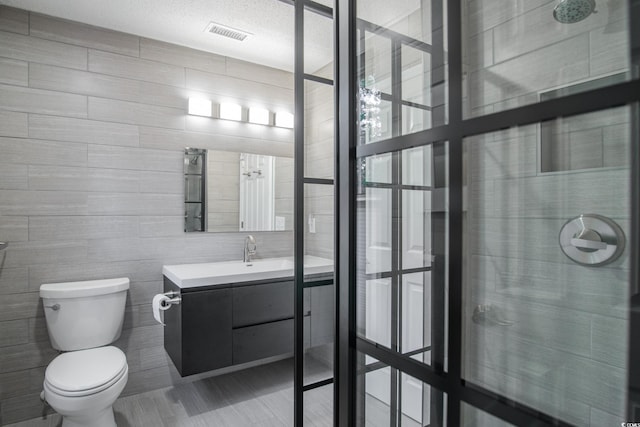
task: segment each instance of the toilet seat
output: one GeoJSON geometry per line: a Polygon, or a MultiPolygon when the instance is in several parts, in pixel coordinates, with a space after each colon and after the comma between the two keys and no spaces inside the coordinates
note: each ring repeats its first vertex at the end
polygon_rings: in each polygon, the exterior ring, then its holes
{"type": "Polygon", "coordinates": [[[45,387],[60,396],[77,397],[92,395],[107,389],[117,382],[128,373],[128,368],[125,354],[119,349],[112,346],[102,347],[65,353],[56,357],[48,366],[45,373],[45,387]]]}

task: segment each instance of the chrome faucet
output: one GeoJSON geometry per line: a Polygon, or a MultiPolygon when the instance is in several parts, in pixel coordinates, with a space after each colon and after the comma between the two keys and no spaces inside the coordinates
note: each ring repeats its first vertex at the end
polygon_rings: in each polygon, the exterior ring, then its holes
{"type": "Polygon", "coordinates": [[[255,255],[257,247],[255,239],[252,235],[248,235],[245,239],[244,252],[244,257],[243,262],[247,263],[251,262],[251,257],[255,255]]]}

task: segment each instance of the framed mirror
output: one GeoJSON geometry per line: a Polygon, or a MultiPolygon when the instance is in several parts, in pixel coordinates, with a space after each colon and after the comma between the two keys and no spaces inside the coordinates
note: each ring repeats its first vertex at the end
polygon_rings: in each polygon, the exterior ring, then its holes
{"type": "Polygon", "coordinates": [[[267,155],[227,151],[217,151],[186,147],[184,156],[185,202],[185,232],[241,232],[264,231],[293,231],[293,158],[267,155]]]}

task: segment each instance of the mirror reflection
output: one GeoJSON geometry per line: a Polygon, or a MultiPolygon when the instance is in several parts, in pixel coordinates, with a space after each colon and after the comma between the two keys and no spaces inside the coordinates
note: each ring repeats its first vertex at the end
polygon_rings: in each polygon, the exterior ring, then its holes
{"type": "Polygon", "coordinates": [[[185,187],[185,232],[203,231],[216,232],[284,231],[293,229],[293,158],[259,154],[186,148],[184,159],[185,187]]]}

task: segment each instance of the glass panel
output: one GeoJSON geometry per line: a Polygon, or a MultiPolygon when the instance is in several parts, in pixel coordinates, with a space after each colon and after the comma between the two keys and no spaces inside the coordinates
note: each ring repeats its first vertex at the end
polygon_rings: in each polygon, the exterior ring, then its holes
{"type": "Polygon", "coordinates": [[[333,28],[333,19],[324,16],[305,9],[304,14],[304,73],[310,74],[326,78],[333,80],[333,63],[334,59],[333,42],[334,33],[333,28]]]}
{"type": "Polygon", "coordinates": [[[304,116],[305,126],[304,133],[305,145],[304,149],[305,157],[305,177],[334,179],[334,90],[333,86],[306,80],[305,85],[305,112],[304,116]]]}
{"type": "Polygon", "coordinates": [[[403,269],[426,267],[431,266],[431,199],[432,193],[427,191],[422,191],[404,190],[402,193],[402,265],[403,269]]]}
{"type": "Polygon", "coordinates": [[[305,319],[305,340],[304,381],[305,385],[328,379],[333,377],[334,340],[335,330],[335,314],[334,310],[335,302],[334,284],[322,286],[317,286],[305,289],[305,304],[309,306],[304,308],[308,315],[305,319]]]}
{"type": "Polygon", "coordinates": [[[316,3],[320,4],[333,8],[334,6],[334,1],[332,0],[311,0],[314,1],[316,3]]]}
{"type": "Polygon", "coordinates": [[[310,280],[314,278],[332,278],[334,253],[334,185],[305,184],[304,191],[305,232],[304,236],[305,258],[304,274],[309,277],[304,280],[310,280]]]}
{"type": "Polygon", "coordinates": [[[428,145],[402,151],[402,185],[408,185],[425,186],[430,187],[432,184],[433,166],[432,159],[432,145],[428,145]]]}
{"type": "Polygon", "coordinates": [[[358,2],[358,64],[360,85],[359,94],[359,112],[361,135],[360,143],[365,144],[419,131],[446,123],[447,87],[447,64],[445,30],[446,15],[442,0],[418,2],[386,2],[375,0],[358,2]]]}
{"type": "Polygon", "coordinates": [[[367,157],[364,161],[365,163],[365,171],[366,183],[391,183],[392,177],[391,173],[392,159],[391,153],[390,153],[380,155],[367,157]]]}
{"type": "Polygon", "coordinates": [[[392,190],[384,188],[366,188],[365,195],[367,203],[365,208],[359,212],[359,222],[363,223],[365,227],[364,234],[366,236],[365,245],[366,266],[365,271],[368,274],[391,271],[392,257],[392,190]]]}
{"type": "MultiPolygon", "coordinates": [[[[484,1],[469,2],[468,7],[463,8],[463,61],[466,67],[465,78],[466,96],[463,100],[465,118],[476,116],[538,102],[542,97],[541,93],[554,89],[569,87],[616,73],[625,73],[624,80],[629,78],[629,65],[628,0],[608,2],[591,2],[597,9],[597,13],[590,13],[589,2],[566,1],[558,2],[517,0],[507,3],[484,1]],[[583,10],[570,16],[561,13],[554,19],[554,6],[561,12],[581,5],[585,6],[583,10]],[[569,23],[558,22],[564,18],[572,19],[569,23]]],[[[576,86],[576,91],[590,90],[590,85],[576,86]]],[[[612,82],[599,82],[606,85],[612,82]]]]}
{"type": "Polygon", "coordinates": [[[202,218],[202,207],[201,203],[185,203],[185,231],[204,231],[203,223],[202,218]]]}
{"type": "Polygon", "coordinates": [[[432,127],[432,112],[427,109],[408,106],[402,105],[402,135],[418,132],[432,127]]]}
{"type": "Polygon", "coordinates": [[[628,109],[614,109],[609,111],[593,113],[585,116],[562,118],[556,120],[540,123],[540,148],[541,172],[557,172],[574,170],[625,166],[628,161],[626,150],[630,135],[630,118],[628,109]]]}
{"type": "Polygon", "coordinates": [[[391,301],[392,296],[391,287],[391,279],[386,278],[366,280],[361,279],[358,284],[357,324],[358,335],[389,348],[391,347],[391,330],[392,326],[391,311],[391,301]]]}
{"type": "Polygon", "coordinates": [[[207,150],[195,149],[191,149],[187,148],[185,152],[184,163],[184,174],[203,174],[203,168],[206,157],[205,154],[207,150]]]}
{"type": "Polygon", "coordinates": [[[390,367],[369,356],[358,353],[359,362],[362,366],[357,379],[357,401],[365,406],[358,408],[359,415],[364,417],[364,425],[386,427],[390,425],[399,425],[413,427],[433,425],[446,425],[443,419],[446,406],[446,397],[444,393],[432,390],[430,386],[411,376],[390,367]]]}
{"type": "Polygon", "coordinates": [[[426,106],[431,106],[431,95],[430,91],[431,85],[431,57],[429,53],[402,44],[401,49],[402,77],[402,100],[426,106]]]}
{"type": "Polygon", "coordinates": [[[361,58],[364,57],[364,61],[360,65],[364,70],[364,74],[362,77],[361,87],[367,88],[387,94],[392,94],[392,44],[390,39],[365,31],[365,43],[358,46],[361,58]]]}
{"type": "MultiPolygon", "coordinates": [[[[630,190],[628,106],[572,117],[570,123],[576,133],[597,127],[600,139],[575,138],[576,148],[587,158],[601,157],[601,163],[611,166],[543,174],[537,161],[540,125],[533,125],[496,132],[465,139],[466,159],[464,270],[464,330],[463,367],[466,380],[575,425],[590,425],[590,413],[603,412],[624,421],[626,397],[629,271],[628,248],[619,258],[604,266],[582,265],[569,258],[570,254],[585,262],[606,253],[614,254],[608,234],[585,217],[580,218],[574,231],[563,226],[581,214],[597,214],[612,220],[629,237],[630,190]],[[604,244],[604,249],[590,249],[589,245],[604,244]]],[[[558,120],[550,125],[561,128],[565,120],[558,120]]]]}
{"type": "Polygon", "coordinates": [[[275,157],[274,207],[274,231],[293,230],[294,200],[294,163],[293,159],[281,157],[275,157]]]}
{"type": "Polygon", "coordinates": [[[417,353],[411,357],[430,365],[430,351],[428,348],[431,344],[431,332],[432,328],[431,315],[431,273],[428,272],[403,275],[402,280],[402,326],[401,349],[402,353],[417,353]]]}
{"type": "Polygon", "coordinates": [[[391,2],[383,0],[359,0],[357,4],[357,19],[390,30],[399,35],[432,45],[433,40],[443,36],[438,33],[434,38],[434,33],[440,32],[446,34],[446,29],[442,24],[447,22],[446,17],[446,8],[443,12],[443,2],[437,0],[415,1],[397,1],[391,2]]]}
{"type": "MultiPolygon", "coordinates": [[[[304,188],[305,192],[305,217],[306,221],[304,240],[305,249],[304,266],[305,283],[333,280],[334,234],[334,187],[330,185],[306,184],[304,188]]],[[[304,383],[309,384],[333,377],[333,347],[335,331],[334,320],[334,309],[335,305],[333,284],[323,285],[305,289],[305,327],[304,334],[305,344],[304,367],[304,383]]]]}
{"type": "Polygon", "coordinates": [[[364,375],[364,380],[357,379],[356,382],[358,386],[357,395],[361,397],[364,393],[364,398],[358,397],[357,399],[358,403],[364,402],[364,407],[360,409],[359,413],[364,414],[365,426],[384,427],[389,427],[391,419],[391,368],[375,359],[358,352],[358,359],[365,365],[358,371],[367,373],[358,375],[361,379],[364,375]]]}
{"type": "Polygon", "coordinates": [[[516,427],[511,424],[500,419],[477,408],[467,404],[465,402],[461,402],[461,425],[464,427],[516,427]]]}
{"type": "Polygon", "coordinates": [[[199,175],[187,175],[185,178],[185,202],[202,202],[202,177],[199,175]]]}
{"type": "Polygon", "coordinates": [[[360,142],[366,144],[380,141],[388,139],[392,136],[393,129],[392,114],[392,103],[389,101],[381,100],[380,95],[375,88],[371,91],[366,87],[361,88],[361,101],[359,106],[360,122],[360,142]]]}
{"type": "MultiPolygon", "coordinates": [[[[303,401],[304,410],[303,415],[304,418],[303,423],[304,425],[326,427],[333,426],[333,384],[324,386],[304,392],[303,401]]],[[[282,396],[279,398],[287,398],[282,396]]]]}
{"type": "Polygon", "coordinates": [[[439,369],[445,369],[445,341],[437,341],[435,349],[431,349],[432,329],[443,335],[446,325],[446,308],[445,299],[447,283],[446,271],[447,237],[447,143],[434,144],[362,159],[365,166],[359,168],[360,179],[367,177],[359,190],[357,210],[357,306],[358,310],[357,323],[360,336],[405,353],[426,364],[431,364],[433,357],[439,369]]]}

